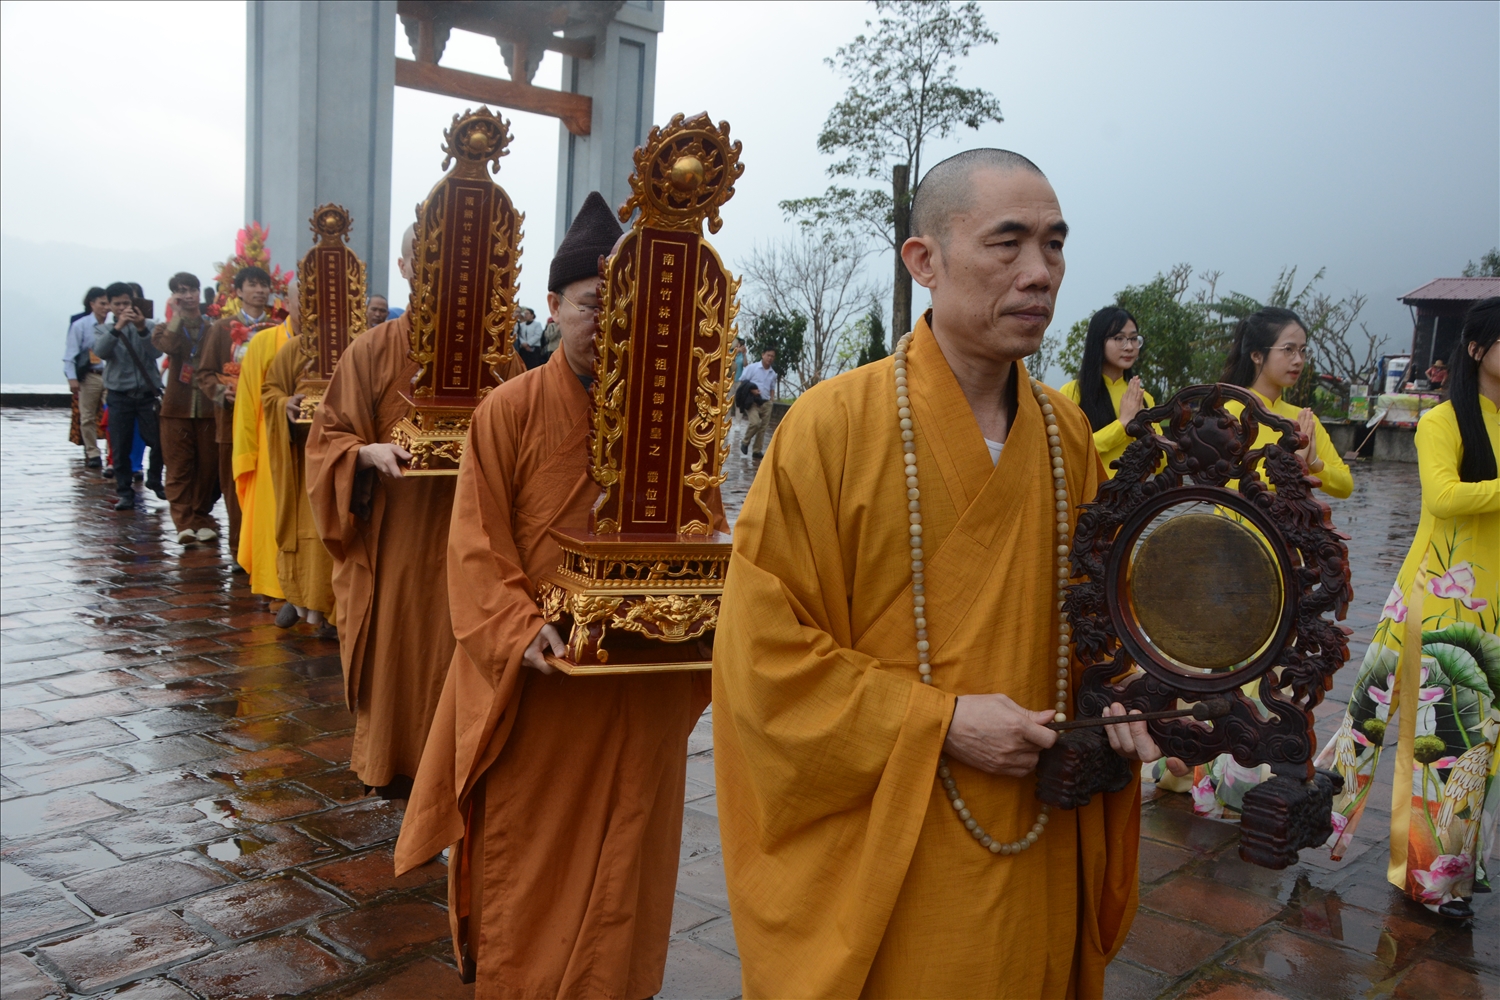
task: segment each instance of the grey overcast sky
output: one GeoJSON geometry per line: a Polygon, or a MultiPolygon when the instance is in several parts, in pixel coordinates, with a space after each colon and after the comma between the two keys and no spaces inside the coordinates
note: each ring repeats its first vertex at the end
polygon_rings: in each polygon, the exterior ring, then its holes
{"type": "MultiPolygon", "coordinates": [[[[1454,274],[1500,240],[1500,3],[982,4],[999,43],[975,51],[959,71],[962,82],[994,92],[1006,122],[952,137],[923,156],[928,164],[969,145],[997,145],[1023,152],[1050,174],[1072,229],[1054,329],[1063,329],[1131,285],[1181,262],[1224,272],[1219,287],[1263,295],[1284,265],[1307,275],[1324,266],[1331,293],[1367,292],[1369,326],[1398,345],[1410,336],[1410,319],[1396,297],[1434,277],[1454,274]]],[[[243,212],[245,10],[243,3],[37,3],[6,0],[0,9],[0,363],[6,383],[59,382],[64,325],[88,284],[139,280],[153,297],[165,297],[165,276],[184,267],[207,277],[229,251],[243,212]]],[[[747,168],[715,243],[733,268],[753,246],[789,236],[776,203],[827,187],[815,134],[845,86],[821,61],[860,30],[873,9],[860,3],[668,2],[658,58],[655,120],[702,110],[730,122],[747,168]]],[[[540,306],[553,229],[558,123],[509,111],[516,137],[498,178],[527,216],[522,301],[540,306]]],[[[441,130],[465,102],[397,89],[391,244],[439,173],[441,130]]],[[[455,31],[444,64],[504,76],[494,42],[455,31]]],[[[536,82],[556,87],[561,62],[549,53],[536,82]]],[[[869,264],[874,279],[890,274],[888,253],[869,264]]]]}

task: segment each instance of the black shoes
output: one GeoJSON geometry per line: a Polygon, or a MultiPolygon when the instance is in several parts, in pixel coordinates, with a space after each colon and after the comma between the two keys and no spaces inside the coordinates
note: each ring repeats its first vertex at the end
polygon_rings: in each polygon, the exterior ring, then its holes
{"type": "Polygon", "coordinates": [[[160,500],[166,501],[166,497],[162,481],[158,480],[146,484],[148,489],[160,500]]]}
{"type": "Polygon", "coordinates": [[[742,455],[747,455],[749,446],[748,440],[746,440],[741,443],[740,451],[742,455]]]}
{"type": "Polygon", "coordinates": [[[92,457],[85,460],[85,468],[94,469],[102,468],[102,461],[100,457],[92,457]]]}
{"type": "Polygon", "coordinates": [[[753,459],[756,461],[760,461],[764,458],[764,453],[760,452],[753,453],[753,459]]]}
{"type": "Polygon", "coordinates": [[[289,600],[282,607],[278,612],[274,622],[277,627],[287,629],[297,624],[301,619],[297,609],[289,600]]]}
{"type": "Polygon", "coordinates": [[[122,511],[134,509],[137,505],[133,493],[120,496],[113,508],[117,511],[122,511]]]}

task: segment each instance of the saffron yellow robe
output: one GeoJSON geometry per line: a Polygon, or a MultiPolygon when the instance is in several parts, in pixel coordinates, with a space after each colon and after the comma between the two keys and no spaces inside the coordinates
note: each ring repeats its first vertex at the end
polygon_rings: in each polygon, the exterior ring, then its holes
{"type": "Polygon", "coordinates": [[[252,592],[278,599],[285,597],[277,577],[276,496],[272,477],[270,443],[263,431],[263,409],[262,390],[264,377],[277,351],[292,335],[289,319],[279,325],[261,330],[251,339],[242,362],[235,400],[233,424],[233,467],[236,491],[242,513],[238,562],[249,573],[252,592]]]}
{"type": "MultiPolygon", "coordinates": [[[[739,517],[715,644],[713,711],[719,811],[727,884],[746,997],[1099,997],[1105,965],[1125,940],[1137,903],[1140,783],[1072,812],[1057,811],[1034,848],[1014,856],[996,855],[978,845],[956,817],[935,774],[957,695],[1002,691],[1028,709],[1047,709],[1055,701],[1055,505],[1043,414],[1022,380],[1015,420],[995,466],[971,410],[924,318],[917,326],[909,360],[923,514],[927,616],[934,684],[919,683],[912,608],[908,513],[892,361],[880,361],[822,383],[802,396],[780,426],[739,517]]],[[[1033,778],[994,777],[955,763],[952,770],[965,800],[987,830],[1008,841],[1024,836],[1039,811],[1033,778]]],[[[1086,417],[1051,389],[1074,503],[1092,497],[1102,476],[1086,417]]]]}
{"type": "MultiPolygon", "coordinates": [[[[1118,419],[1093,433],[1093,440],[1108,477],[1113,478],[1116,471],[1113,464],[1133,440],[1121,421],[1118,419]]],[[[1118,418],[1123,397],[1130,384],[1126,378],[1113,379],[1103,374],[1103,379],[1109,394],[1115,414],[1118,418]]],[[[1063,385],[1059,391],[1066,399],[1079,404],[1081,397],[1077,379],[1063,385]]],[[[1156,405],[1150,393],[1145,391],[1143,407],[1148,409],[1156,405]]]]}
{"type": "Polygon", "coordinates": [[[293,428],[286,415],[286,401],[297,394],[297,382],[310,362],[304,357],[302,336],[291,338],[278,350],[262,381],[263,432],[270,459],[269,469],[276,488],[276,574],[284,596],[297,607],[322,612],[331,622],[334,618],[335,601],[332,586],[332,559],[319,536],[306,486],[305,461],[307,428],[293,428]]]}

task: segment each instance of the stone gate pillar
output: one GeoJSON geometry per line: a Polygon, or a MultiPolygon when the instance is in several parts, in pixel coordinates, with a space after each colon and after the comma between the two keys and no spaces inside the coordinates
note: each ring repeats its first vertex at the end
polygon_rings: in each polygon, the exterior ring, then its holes
{"type": "Polygon", "coordinates": [[[257,221],[270,228],[272,262],[293,268],[314,242],[308,223],[316,207],[330,201],[344,206],[353,217],[350,245],[367,266],[370,293],[386,293],[389,255],[396,0],[249,0],[247,7],[247,80],[245,221],[257,221]]]}
{"type": "MultiPolygon", "coordinates": [[[[621,206],[630,196],[628,180],[633,170],[632,154],[643,143],[653,123],[657,38],[664,26],[664,0],[625,0],[595,38],[592,60],[563,56],[561,90],[592,97],[591,131],[587,136],[574,135],[560,125],[555,246],[560,244],[577,210],[590,191],[598,189],[611,207],[621,206]]],[[[594,27],[565,29],[565,37],[595,31],[594,27]]]]}

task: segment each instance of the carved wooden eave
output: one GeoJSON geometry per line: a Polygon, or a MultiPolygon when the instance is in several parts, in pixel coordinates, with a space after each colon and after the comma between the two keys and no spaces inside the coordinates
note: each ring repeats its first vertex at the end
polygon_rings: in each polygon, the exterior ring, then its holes
{"type": "Polygon", "coordinates": [[[622,5],[622,0],[399,0],[397,9],[416,59],[396,58],[396,85],[559,118],[573,135],[591,134],[592,100],[589,96],[534,86],[531,82],[546,50],[581,59],[594,58],[594,38],[622,5]],[[450,34],[454,28],[495,38],[510,74],[510,80],[440,66],[440,61],[450,34]]]}

